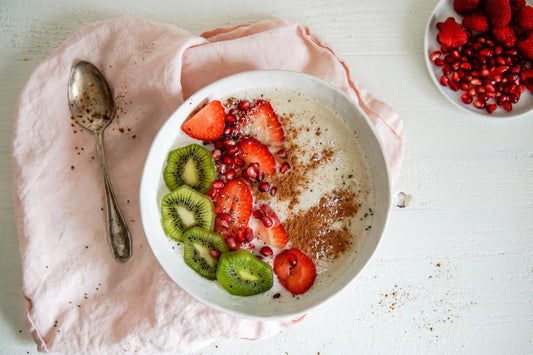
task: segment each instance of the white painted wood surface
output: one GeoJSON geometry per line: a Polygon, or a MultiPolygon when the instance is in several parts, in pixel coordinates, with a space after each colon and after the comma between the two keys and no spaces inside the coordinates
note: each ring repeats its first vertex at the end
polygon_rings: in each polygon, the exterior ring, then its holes
{"type": "Polygon", "coordinates": [[[201,354],[319,354],[436,352],[441,353],[529,353],[533,351],[533,115],[511,120],[489,120],[461,111],[446,101],[430,81],[424,65],[423,36],[427,20],[438,0],[314,0],[296,1],[278,0],[256,1],[247,0],[147,1],[136,0],[48,1],[2,0],[0,7],[0,224],[2,229],[0,255],[0,354],[35,354],[36,349],[24,325],[25,302],[21,290],[21,269],[13,211],[10,145],[17,97],[33,69],[68,36],[86,24],[121,16],[136,16],[178,25],[194,34],[210,29],[270,18],[285,18],[309,26],[312,31],[333,47],[352,70],[355,79],[396,110],[403,119],[407,141],[404,168],[393,192],[403,192],[410,197],[406,209],[394,208],[382,243],[368,266],[348,288],[328,303],[309,314],[303,323],[272,338],[256,342],[220,340],[201,354]]]}

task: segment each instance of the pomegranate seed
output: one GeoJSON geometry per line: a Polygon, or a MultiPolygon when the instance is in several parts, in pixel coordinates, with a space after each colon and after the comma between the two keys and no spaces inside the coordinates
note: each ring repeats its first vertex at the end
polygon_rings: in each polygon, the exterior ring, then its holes
{"type": "Polygon", "coordinates": [[[260,249],[260,253],[265,256],[271,256],[273,253],[272,249],[268,246],[264,246],[260,249]]]}
{"type": "Polygon", "coordinates": [[[261,220],[262,220],[263,224],[266,228],[269,228],[273,226],[273,221],[270,217],[265,215],[266,216],[263,216],[261,220]]]}
{"type": "Polygon", "coordinates": [[[260,183],[258,187],[259,191],[264,192],[268,192],[270,189],[270,184],[267,182],[263,182],[261,183],[260,183]]]}
{"type": "Polygon", "coordinates": [[[460,81],[460,77],[458,73],[457,72],[453,72],[452,75],[451,80],[452,78],[452,81],[456,82],[456,83],[460,81]]]}
{"type": "Polygon", "coordinates": [[[237,248],[237,244],[235,238],[231,236],[225,238],[225,241],[229,249],[234,250],[237,248]]]}
{"type": "Polygon", "coordinates": [[[227,126],[227,128],[226,126],[223,132],[223,134],[227,136],[231,134],[232,130],[232,127],[231,126],[227,126]]]}
{"type": "Polygon", "coordinates": [[[489,48],[484,48],[479,51],[479,54],[485,57],[489,57],[492,56],[493,51],[489,48]]]}
{"type": "Polygon", "coordinates": [[[213,250],[215,249],[211,250],[210,249],[210,254],[213,258],[218,259],[221,253],[217,250],[213,250]]]}
{"type": "Polygon", "coordinates": [[[257,177],[258,173],[258,169],[254,167],[251,163],[250,166],[246,169],[247,175],[250,179],[255,179],[257,177]]]}
{"type": "Polygon", "coordinates": [[[280,173],[285,174],[289,169],[290,171],[291,167],[289,163],[285,162],[281,165],[280,170],[279,168],[280,173]]]}
{"type": "Polygon", "coordinates": [[[225,151],[225,155],[228,156],[234,156],[238,151],[238,147],[236,146],[234,146],[229,148],[225,151]]]}
{"type": "Polygon", "coordinates": [[[480,109],[485,107],[486,105],[485,101],[478,99],[477,99],[473,101],[473,104],[475,107],[480,109]]]}
{"type": "Polygon", "coordinates": [[[492,113],[497,107],[497,105],[495,104],[490,104],[486,106],[486,109],[488,113],[492,113]]]}
{"type": "Polygon", "coordinates": [[[215,207],[214,211],[216,215],[223,213],[224,213],[224,207],[220,206],[216,206],[218,207],[215,207]]]}
{"type": "Polygon", "coordinates": [[[442,71],[444,75],[449,75],[451,73],[451,69],[449,65],[447,65],[447,64],[443,66],[442,71]]]}
{"type": "Polygon", "coordinates": [[[460,64],[459,62],[455,62],[450,64],[450,68],[453,70],[457,70],[459,68],[460,64]]]}
{"type": "Polygon", "coordinates": [[[441,52],[439,51],[435,51],[431,53],[429,57],[432,62],[435,62],[436,59],[440,58],[441,52]]]}
{"type": "Polygon", "coordinates": [[[243,230],[239,230],[237,233],[236,238],[237,241],[241,243],[245,241],[245,234],[243,230]]]}
{"type": "Polygon", "coordinates": [[[297,258],[294,254],[290,253],[289,253],[287,257],[288,260],[291,266],[294,267],[297,265],[297,258]]]}
{"type": "Polygon", "coordinates": [[[253,231],[250,227],[246,227],[244,231],[245,240],[248,242],[250,242],[254,239],[254,235],[253,231]]]}
{"type": "Polygon", "coordinates": [[[475,88],[469,88],[471,89],[467,90],[466,94],[471,97],[474,97],[476,94],[476,92],[475,88]]]}
{"type": "Polygon", "coordinates": [[[436,59],[434,63],[435,63],[435,65],[439,66],[443,66],[445,65],[445,61],[443,59],[439,58],[437,59],[436,59]]]}
{"type": "Polygon", "coordinates": [[[250,102],[246,100],[242,100],[244,101],[240,101],[238,105],[238,108],[242,110],[248,110],[250,106],[250,102]]]}
{"type": "Polygon", "coordinates": [[[261,170],[259,170],[257,174],[256,180],[259,182],[264,180],[265,177],[265,173],[261,170]]]}
{"type": "Polygon", "coordinates": [[[226,229],[230,228],[229,227],[229,223],[225,220],[221,219],[218,221],[218,225],[223,228],[226,229]]]}
{"type": "Polygon", "coordinates": [[[212,158],[216,161],[217,161],[221,158],[222,154],[222,151],[219,149],[215,149],[212,154],[212,158]]]}
{"type": "Polygon", "coordinates": [[[228,114],[231,115],[236,116],[238,112],[239,111],[235,108],[233,108],[229,110],[228,114]]]}
{"type": "Polygon", "coordinates": [[[445,58],[445,62],[449,64],[450,64],[456,61],[457,60],[450,55],[447,55],[445,58]]]}
{"type": "Polygon", "coordinates": [[[460,53],[457,49],[453,49],[451,52],[451,56],[456,59],[459,59],[461,57],[460,53]]]}
{"type": "Polygon", "coordinates": [[[472,68],[472,64],[468,62],[464,62],[460,63],[459,67],[462,69],[469,70],[472,68]]]}
{"type": "Polygon", "coordinates": [[[233,115],[229,114],[225,116],[225,121],[229,123],[235,123],[236,121],[236,117],[233,115]]]}
{"type": "Polygon", "coordinates": [[[284,159],[287,157],[287,153],[286,150],[282,149],[281,149],[276,153],[279,158],[284,159]]]}
{"type": "Polygon", "coordinates": [[[462,94],[461,97],[462,101],[466,104],[470,104],[473,100],[472,97],[467,94],[462,94]]]}
{"type": "Polygon", "coordinates": [[[272,186],[270,190],[270,194],[273,198],[277,193],[277,187],[273,186],[273,188],[272,186]]]}
{"type": "Polygon", "coordinates": [[[449,82],[449,78],[447,76],[443,75],[440,79],[440,81],[441,85],[446,86],[447,86],[449,82]]]}
{"type": "Polygon", "coordinates": [[[280,293],[277,293],[273,295],[273,298],[276,299],[280,297],[281,296],[280,293]]]}
{"type": "Polygon", "coordinates": [[[230,165],[234,163],[232,162],[234,162],[232,158],[228,156],[224,156],[223,159],[223,163],[227,165],[230,165]]]}
{"type": "Polygon", "coordinates": [[[456,82],[452,81],[449,82],[449,86],[453,91],[457,91],[459,90],[459,86],[456,82]]]}
{"type": "Polygon", "coordinates": [[[472,85],[477,86],[481,85],[482,83],[482,81],[481,80],[477,78],[473,78],[470,82],[472,85]]]}
{"type": "Polygon", "coordinates": [[[218,179],[214,181],[213,180],[212,187],[213,188],[218,190],[223,188],[225,184],[222,180],[218,179]]]}
{"type": "Polygon", "coordinates": [[[232,139],[228,139],[230,138],[223,140],[223,146],[226,148],[230,148],[235,146],[236,145],[236,141],[232,139]]]}
{"type": "Polygon", "coordinates": [[[217,196],[218,190],[214,188],[212,188],[208,190],[207,195],[209,197],[212,199],[213,199],[217,196]]]}
{"type": "Polygon", "coordinates": [[[234,160],[234,164],[237,166],[241,167],[245,165],[245,163],[243,159],[237,156],[232,160],[234,160]]]}
{"type": "Polygon", "coordinates": [[[221,165],[218,166],[217,171],[220,175],[224,175],[226,171],[226,165],[221,164],[221,165]]]}
{"type": "Polygon", "coordinates": [[[502,106],[505,110],[509,112],[512,111],[512,103],[510,102],[504,102],[502,105],[502,106]]]}
{"type": "Polygon", "coordinates": [[[266,214],[262,209],[256,209],[258,210],[254,210],[252,214],[254,218],[258,219],[262,219],[266,214]]]}
{"type": "Polygon", "coordinates": [[[236,176],[236,171],[233,169],[229,169],[231,170],[228,170],[225,174],[226,179],[231,180],[235,178],[236,176]]]}

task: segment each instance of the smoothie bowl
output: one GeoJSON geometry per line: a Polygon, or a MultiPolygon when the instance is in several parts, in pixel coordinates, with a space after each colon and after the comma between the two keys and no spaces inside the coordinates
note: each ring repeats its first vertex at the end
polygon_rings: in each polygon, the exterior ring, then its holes
{"type": "Polygon", "coordinates": [[[375,251],[386,226],[391,204],[389,172],[383,148],[368,117],[347,95],[332,85],[316,77],[288,71],[251,71],[227,77],[205,87],[186,100],[163,125],[153,142],[144,168],[140,192],[141,212],[144,229],[153,253],[172,280],[195,299],[215,309],[234,315],[259,319],[286,319],[304,314],[342,290],[362,269],[375,251]]]}

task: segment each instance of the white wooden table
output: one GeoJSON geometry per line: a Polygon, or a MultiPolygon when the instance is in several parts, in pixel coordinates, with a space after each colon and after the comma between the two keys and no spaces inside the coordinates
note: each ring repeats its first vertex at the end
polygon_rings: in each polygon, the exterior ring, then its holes
{"type": "Polygon", "coordinates": [[[0,354],[33,354],[37,351],[24,325],[25,302],[22,295],[21,269],[12,198],[13,190],[10,147],[17,97],[32,71],[57,46],[72,33],[89,23],[121,16],[136,16],[178,25],[196,35],[209,29],[270,18],[285,18],[305,25],[335,49],[352,70],[354,78],[395,109],[404,121],[407,142],[403,172],[393,191],[405,193],[409,198],[406,208],[394,208],[384,238],[371,262],[348,288],[328,303],[309,314],[303,323],[272,338],[256,342],[220,340],[201,354],[269,353],[280,354],[322,354],[422,352],[460,353],[525,353],[533,351],[533,114],[514,120],[489,120],[460,110],[445,100],[429,79],[424,62],[423,37],[427,19],[438,0],[356,0],[254,1],[248,0],[162,1],[116,0],[73,1],[69,0],[41,1],[2,0],[0,7],[0,224],[1,228],[0,267],[0,354]]]}

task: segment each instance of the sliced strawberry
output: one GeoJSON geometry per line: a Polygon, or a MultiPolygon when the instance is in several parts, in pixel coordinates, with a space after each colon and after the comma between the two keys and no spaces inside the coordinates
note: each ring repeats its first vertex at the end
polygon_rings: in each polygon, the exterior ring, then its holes
{"type": "Polygon", "coordinates": [[[221,234],[225,237],[230,236],[234,236],[241,230],[246,228],[252,212],[252,206],[253,198],[250,190],[247,184],[241,179],[228,180],[225,185],[218,193],[213,202],[217,213],[215,220],[215,231],[221,234]]]}
{"type": "Polygon", "coordinates": [[[437,36],[437,40],[442,44],[449,48],[457,48],[465,44],[468,40],[468,34],[463,28],[453,17],[448,17],[445,22],[441,22],[437,23],[437,28],[440,30],[437,36]]]}
{"type": "Polygon", "coordinates": [[[265,145],[279,145],[283,144],[285,138],[283,129],[275,112],[270,103],[264,100],[257,100],[254,104],[246,113],[237,125],[238,129],[245,135],[256,138],[265,145]]]}
{"type": "Polygon", "coordinates": [[[262,171],[267,174],[274,174],[276,170],[276,162],[272,154],[267,147],[255,138],[244,138],[238,145],[238,152],[240,158],[245,162],[246,166],[252,163],[257,163],[262,171]]]}
{"type": "Polygon", "coordinates": [[[267,205],[263,204],[258,208],[260,213],[254,212],[255,218],[252,219],[253,223],[251,223],[252,228],[254,231],[254,236],[272,247],[280,249],[286,246],[288,241],[287,235],[282,224],[274,211],[267,205]]]}
{"type": "Polygon", "coordinates": [[[274,260],[273,270],[283,287],[295,295],[304,293],[312,287],[316,276],[316,269],[312,260],[300,250],[295,248],[286,249],[276,256],[274,260]]]}
{"type": "Polygon", "coordinates": [[[213,142],[222,137],[225,126],[225,113],[224,108],[221,102],[217,100],[214,100],[209,103],[182,124],[181,129],[188,135],[193,138],[206,142],[213,142]]]}

